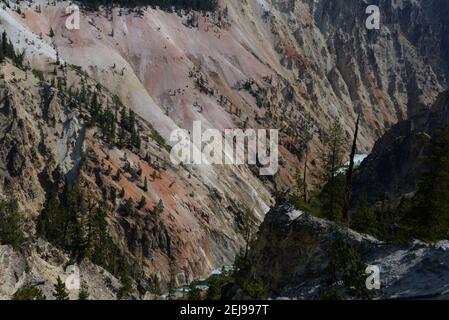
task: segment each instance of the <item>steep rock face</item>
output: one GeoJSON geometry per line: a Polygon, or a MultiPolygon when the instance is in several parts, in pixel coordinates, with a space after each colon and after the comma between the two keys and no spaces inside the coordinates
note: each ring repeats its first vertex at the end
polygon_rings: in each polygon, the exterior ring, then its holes
{"type": "MultiPolygon", "coordinates": [[[[65,282],[70,273],[66,272],[65,266],[69,260],[69,257],[56,248],[41,240],[33,244],[27,243],[20,251],[14,250],[9,246],[0,246],[0,300],[9,299],[18,290],[27,286],[32,286],[40,289],[45,297],[50,300],[54,299],[53,292],[58,277],[65,282]]],[[[88,284],[90,299],[99,300],[109,300],[117,298],[121,285],[119,281],[105,270],[93,264],[85,259],[79,266],[80,281],[88,284]]],[[[69,295],[71,299],[78,299],[78,289],[68,290],[69,295]]]]}
{"type": "Polygon", "coordinates": [[[222,2],[217,14],[198,15],[198,28],[187,25],[188,15],[171,14],[148,8],[141,15],[131,14],[117,8],[96,13],[83,13],[81,17],[81,30],[66,30],[64,17],[58,17],[58,12],[64,10],[64,3],[53,6],[42,5],[42,13],[36,13],[32,8],[24,9],[26,18],[16,17],[20,22],[48,42],[53,43],[65,61],[82,66],[86,71],[120,97],[167,138],[170,131],[177,126],[191,130],[193,120],[202,120],[205,127],[224,128],[239,126],[252,127],[272,127],[281,129],[281,152],[287,164],[275,181],[285,182],[291,174],[291,165],[295,165],[295,156],[301,156],[306,146],[316,155],[320,149],[320,133],[336,118],[340,119],[349,136],[353,131],[356,113],[362,113],[360,151],[367,152],[388,127],[434,101],[436,97],[447,85],[447,4],[442,1],[419,2],[409,1],[379,1],[381,13],[381,30],[367,30],[365,26],[367,3],[358,0],[344,1],[252,1],[222,2]],[[46,35],[51,26],[56,33],[52,40],[46,35]]]}
{"type": "Polygon", "coordinates": [[[87,73],[91,87],[101,84],[112,101],[111,92],[139,115],[139,127],[148,139],[141,150],[112,149],[98,137],[98,128],[87,128],[82,118],[86,110],[72,114],[51,87],[38,85],[38,79],[16,70],[5,69],[7,81],[2,97],[10,95],[17,117],[4,108],[1,120],[3,124],[2,175],[11,181],[28,216],[35,218],[40,211],[47,191],[62,189],[61,180],[81,178],[84,188],[100,199],[107,197],[110,208],[108,219],[114,241],[124,253],[131,255],[148,277],[158,272],[163,280],[168,280],[169,261],[176,260],[179,284],[205,276],[216,267],[231,263],[243,240],[238,230],[243,206],[254,208],[260,221],[272,202],[270,191],[291,185],[291,178],[306,147],[310,148],[310,159],[315,160],[320,153],[322,132],[335,119],[341,119],[347,135],[351,134],[357,113],[362,113],[360,148],[368,152],[377,138],[392,124],[430,103],[447,84],[447,23],[445,19],[447,5],[443,1],[380,3],[382,22],[381,31],[369,31],[364,28],[366,3],[355,1],[283,1],[275,0],[222,2],[218,13],[198,14],[198,27],[188,26],[188,13],[178,14],[147,8],[142,15],[119,9],[81,13],[81,30],[66,30],[64,13],[68,2],[61,1],[54,5],[39,0],[21,3],[21,14],[7,8],[0,8],[1,29],[6,29],[18,49],[28,48],[25,53],[32,67],[49,75],[57,57],[64,63],[76,65],[77,74],[71,83],[78,83],[80,74],[87,73]],[[276,177],[259,180],[248,167],[173,166],[164,145],[173,129],[182,128],[191,130],[193,120],[202,120],[204,128],[280,128],[280,170],[276,177]],[[127,217],[119,213],[121,202],[111,196],[122,189],[136,203],[144,196],[148,206],[127,217]],[[132,174],[140,167],[146,176],[152,177],[147,193],[132,174]],[[132,170],[116,182],[107,171],[116,172],[129,164],[132,170]],[[161,200],[165,209],[161,217],[150,215],[161,200]],[[44,100],[36,89],[48,90],[44,100]],[[55,36],[49,37],[50,28],[54,30],[55,36]],[[34,9],[40,3],[40,12],[34,9]],[[147,152],[151,159],[144,159],[147,152]]]}
{"type": "Polygon", "coordinates": [[[382,122],[381,118],[393,120],[403,119],[409,114],[413,114],[430,105],[441,91],[446,88],[449,71],[447,61],[447,54],[449,49],[447,32],[449,25],[445,17],[449,9],[448,4],[443,1],[416,2],[412,1],[375,1],[371,3],[354,0],[352,1],[315,1],[314,10],[317,25],[323,33],[336,58],[336,66],[348,86],[351,98],[354,103],[360,102],[361,112],[370,114],[368,121],[382,122]],[[364,13],[368,5],[378,5],[380,10],[380,30],[366,31],[365,21],[368,15],[364,13]],[[365,109],[374,108],[373,112],[365,109]]]}
{"type": "Polygon", "coordinates": [[[402,246],[381,242],[367,235],[363,235],[321,219],[310,216],[295,209],[289,205],[283,205],[275,208],[270,211],[260,229],[253,254],[252,272],[256,279],[260,280],[274,293],[274,297],[296,299],[319,299],[322,293],[326,291],[325,282],[327,274],[326,269],[330,260],[330,248],[336,239],[343,239],[344,243],[351,245],[357,249],[363,261],[368,265],[379,266],[380,274],[381,290],[374,296],[380,298],[443,298],[448,296],[449,290],[447,279],[447,272],[449,264],[449,253],[446,242],[428,245],[416,241],[410,244],[402,246]]]}
{"type": "MultiPolygon", "coordinates": [[[[330,260],[330,248],[337,238],[343,236],[348,243],[359,245],[367,250],[381,243],[370,237],[361,235],[349,230],[342,229],[330,222],[310,216],[288,205],[281,205],[271,210],[266,216],[265,220],[261,226],[258,235],[258,239],[253,251],[253,272],[256,278],[261,280],[273,291],[276,296],[284,296],[290,288],[297,288],[301,295],[314,288],[313,293],[315,298],[319,297],[319,288],[325,276],[325,270],[330,260]]],[[[311,292],[308,297],[313,297],[311,292]]]]}
{"type": "MultiPolygon", "coordinates": [[[[1,175],[2,179],[1,193],[12,192],[19,202],[20,210],[26,215],[26,234],[33,239],[36,235],[36,222],[46,198],[50,192],[62,192],[66,186],[78,181],[85,200],[97,204],[105,202],[108,210],[108,232],[123,255],[133,260],[133,272],[142,272],[144,280],[157,275],[162,285],[167,281],[170,261],[176,261],[176,276],[179,286],[205,276],[218,266],[231,264],[242,242],[239,230],[243,204],[253,200],[263,208],[264,204],[258,200],[263,193],[269,203],[269,194],[263,189],[256,191],[257,185],[248,187],[238,194],[225,191],[243,187],[245,175],[253,176],[248,168],[239,169],[240,174],[231,176],[225,189],[218,191],[198,170],[172,164],[165,142],[146,121],[140,118],[136,119],[142,141],[141,149],[113,146],[105,140],[98,125],[92,124],[90,106],[80,101],[74,104],[67,92],[79,91],[81,87],[95,88],[97,83],[79,72],[78,68],[70,67],[55,69],[60,75],[64,74],[66,83],[55,84],[55,79],[61,78],[51,72],[43,73],[49,81],[40,81],[34,75],[17,68],[6,62],[1,67],[3,77],[0,83],[0,138],[3,143],[0,148],[1,175]],[[129,212],[124,213],[122,209],[125,200],[131,200],[134,205],[129,212]],[[143,197],[146,203],[142,208],[136,208],[143,197]],[[121,199],[118,195],[122,189],[124,193],[121,199]],[[144,185],[145,179],[147,183],[146,191],[144,185]]],[[[102,102],[111,104],[114,98],[110,93],[99,90],[96,97],[102,102]]],[[[228,171],[223,168],[216,173],[228,171]]]]}
{"type": "Polygon", "coordinates": [[[425,159],[429,154],[429,141],[438,137],[438,131],[449,124],[449,92],[446,91],[440,95],[433,107],[397,124],[382,137],[375,145],[372,153],[361,165],[354,178],[354,199],[367,198],[369,205],[382,200],[384,194],[388,194],[393,206],[397,205],[401,196],[415,191],[420,178],[426,170],[426,163],[425,159]]]}

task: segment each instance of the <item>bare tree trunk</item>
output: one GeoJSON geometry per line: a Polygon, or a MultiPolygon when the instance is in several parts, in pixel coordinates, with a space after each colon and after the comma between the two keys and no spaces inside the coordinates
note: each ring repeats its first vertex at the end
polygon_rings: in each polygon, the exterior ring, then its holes
{"type": "Polygon", "coordinates": [[[338,140],[337,142],[337,138],[335,135],[333,142],[331,161],[331,168],[330,189],[331,187],[330,194],[330,201],[329,199],[330,208],[329,213],[330,217],[333,217],[334,212],[335,192],[335,184],[336,168],[337,146],[338,140]]]}
{"type": "Polygon", "coordinates": [[[308,194],[307,177],[307,173],[308,155],[308,151],[306,150],[304,166],[303,180],[303,184],[304,202],[307,203],[308,201],[308,194]]]}
{"type": "Polygon", "coordinates": [[[349,220],[349,213],[351,197],[352,189],[352,179],[354,167],[354,159],[357,147],[357,139],[359,127],[360,116],[359,114],[357,118],[356,125],[352,147],[350,158],[350,163],[347,171],[345,188],[342,211],[343,221],[348,222],[349,220]]]}

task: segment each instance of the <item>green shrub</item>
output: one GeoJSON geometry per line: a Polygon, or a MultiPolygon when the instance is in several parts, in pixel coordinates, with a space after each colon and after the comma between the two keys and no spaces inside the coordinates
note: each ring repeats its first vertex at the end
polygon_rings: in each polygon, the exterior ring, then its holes
{"type": "Polygon", "coordinates": [[[448,239],[449,235],[449,125],[437,133],[430,143],[431,154],[426,160],[427,170],[419,183],[417,192],[411,201],[406,205],[402,207],[401,216],[401,221],[402,233],[404,237],[412,237],[427,241],[434,241],[448,239]]]}
{"type": "Polygon", "coordinates": [[[44,80],[44,75],[42,71],[41,70],[33,69],[32,72],[35,77],[39,80],[43,82],[45,79],[44,80]]]}
{"type": "Polygon", "coordinates": [[[194,301],[201,300],[201,294],[199,289],[193,284],[191,284],[189,288],[189,293],[187,299],[190,300],[194,301]]]}
{"type": "Polygon", "coordinates": [[[18,209],[18,204],[16,199],[11,196],[9,196],[4,199],[0,200],[0,243],[10,245],[16,249],[26,240],[25,235],[23,231],[24,218],[18,209]]]}
{"type": "Polygon", "coordinates": [[[328,300],[332,301],[341,300],[341,297],[338,291],[339,290],[333,289],[329,289],[322,294],[320,298],[322,300],[328,300]]]}
{"type": "Polygon", "coordinates": [[[350,228],[360,233],[368,234],[373,236],[378,237],[380,233],[380,224],[374,211],[366,206],[364,206],[356,209],[356,210],[351,218],[350,224],[350,228]]]}
{"type": "Polygon", "coordinates": [[[28,285],[21,288],[15,292],[11,300],[45,300],[45,297],[40,289],[30,285],[28,285]]]}
{"type": "Polygon", "coordinates": [[[336,290],[333,285],[341,283],[342,293],[345,293],[356,299],[370,299],[374,294],[366,288],[366,280],[367,276],[365,272],[367,265],[362,259],[357,249],[353,245],[346,243],[343,239],[337,238],[330,248],[329,254],[331,259],[326,269],[327,276],[326,285],[328,289],[324,292],[324,296],[330,297],[329,289],[336,290]]]}

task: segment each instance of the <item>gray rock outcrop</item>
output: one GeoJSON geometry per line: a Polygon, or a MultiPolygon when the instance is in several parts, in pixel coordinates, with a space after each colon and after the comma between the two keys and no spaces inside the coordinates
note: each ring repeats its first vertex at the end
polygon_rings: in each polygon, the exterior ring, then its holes
{"type": "Polygon", "coordinates": [[[380,273],[381,290],[375,294],[374,298],[383,299],[404,298],[408,299],[425,298],[449,298],[449,247],[447,242],[441,242],[434,244],[427,244],[417,241],[404,245],[382,242],[370,236],[361,234],[328,221],[305,214],[288,205],[282,205],[270,211],[261,227],[255,248],[252,266],[253,273],[257,279],[262,281],[274,294],[277,298],[300,299],[319,299],[323,289],[323,281],[326,276],[326,269],[330,261],[329,249],[338,237],[346,243],[356,247],[365,264],[379,267],[380,273]]]}

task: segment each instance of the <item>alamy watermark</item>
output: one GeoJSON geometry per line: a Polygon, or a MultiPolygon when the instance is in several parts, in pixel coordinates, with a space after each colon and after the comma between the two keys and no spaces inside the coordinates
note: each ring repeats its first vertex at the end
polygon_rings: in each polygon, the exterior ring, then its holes
{"type": "Polygon", "coordinates": [[[374,265],[370,265],[366,268],[365,272],[368,276],[365,283],[368,290],[380,290],[381,288],[380,273],[380,269],[378,266],[374,265]]]}
{"type": "Polygon", "coordinates": [[[79,30],[80,28],[80,10],[78,6],[74,4],[69,5],[71,6],[66,7],[66,14],[68,15],[66,19],[65,25],[68,30],[79,30]]]}
{"type": "Polygon", "coordinates": [[[380,28],[380,8],[376,5],[369,5],[366,9],[365,14],[369,15],[366,20],[365,25],[368,30],[379,30],[380,28]]]}
{"type": "Polygon", "coordinates": [[[66,268],[65,273],[67,276],[65,282],[65,287],[69,290],[79,290],[80,288],[80,271],[78,266],[74,265],[71,265],[66,268]]]}
{"type": "Polygon", "coordinates": [[[248,129],[244,130],[240,129],[227,129],[223,131],[212,129],[202,130],[201,121],[193,121],[193,132],[192,137],[189,131],[182,129],[174,130],[171,134],[170,141],[176,143],[173,147],[170,155],[172,163],[178,165],[182,164],[191,165],[244,165],[242,164],[257,165],[259,168],[259,174],[263,176],[274,175],[278,172],[278,147],[279,133],[277,129],[248,129]]]}

